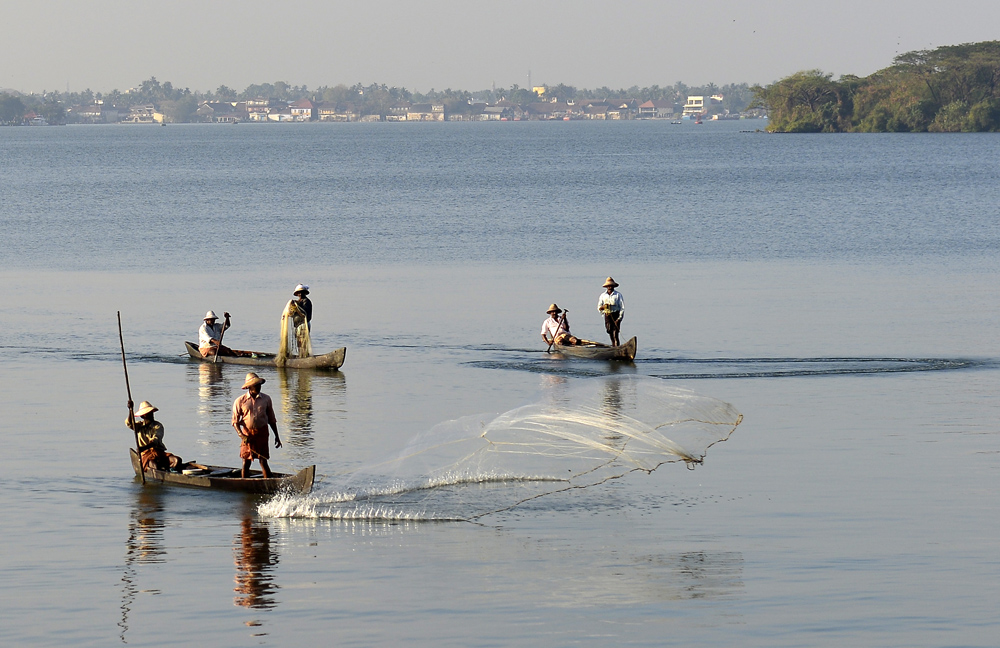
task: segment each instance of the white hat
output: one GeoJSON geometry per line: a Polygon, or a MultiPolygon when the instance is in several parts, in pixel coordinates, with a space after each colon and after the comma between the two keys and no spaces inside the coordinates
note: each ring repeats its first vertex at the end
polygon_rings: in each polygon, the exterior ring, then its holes
{"type": "Polygon", "coordinates": [[[209,310],[203,319],[207,320],[212,319],[218,319],[218,316],[211,310],[209,310]]]}
{"type": "Polygon", "coordinates": [[[299,283],[295,288],[293,292],[293,296],[300,292],[304,292],[308,294],[310,289],[308,285],[303,284],[299,283]]]}
{"type": "Polygon", "coordinates": [[[135,416],[141,417],[147,414],[158,411],[159,410],[148,401],[142,401],[139,406],[135,413],[135,416]]]}

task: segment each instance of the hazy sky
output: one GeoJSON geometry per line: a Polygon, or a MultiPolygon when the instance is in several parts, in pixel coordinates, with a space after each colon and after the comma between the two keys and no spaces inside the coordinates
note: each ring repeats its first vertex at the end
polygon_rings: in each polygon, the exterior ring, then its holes
{"type": "Polygon", "coordinates": [[[300,0],[293,2],[254,0],[114,0],[19,2],[5,0],[0,21],[0,87],[30,92],[45,90],[125,90],[151,77],[202,92],[224,84],[239,91],[250,84],[277,81],[310,86],[377,82],[422,91],[447,88],[473,90],[527,84],[529,69],[534,85],[563,83],[583,88],[738,82],[768,83],[800,70],[818,68],[830,73],[866,75],[890,64],[896,53],[1000,38],[1000,0],[912,1],[796,0],[678,2],[646,0],[422,0],[300,0]]]}

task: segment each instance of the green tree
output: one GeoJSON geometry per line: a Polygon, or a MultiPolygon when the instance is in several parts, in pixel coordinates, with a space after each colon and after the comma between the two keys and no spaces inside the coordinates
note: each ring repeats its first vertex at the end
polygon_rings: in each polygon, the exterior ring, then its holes
{"type": "Polygon", "coordinates": [[[66,120],[66,111],[64,107],[60,102],[54,101],[45,101],[34,110],[45,119],[48,124],[55,125],[65,124],[66,120]]]}
{"type": "Polygon", "coordinates": [[[25,104],[17,97],[6,93],[0,95],[0,124],[11,125],[18,125],[22,123],[26,109],[25,104]]]}

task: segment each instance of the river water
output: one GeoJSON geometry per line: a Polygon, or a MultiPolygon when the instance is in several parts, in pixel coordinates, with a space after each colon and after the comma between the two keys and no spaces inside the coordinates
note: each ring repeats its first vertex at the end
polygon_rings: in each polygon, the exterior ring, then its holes
{"type": "MultiPolygon", "coordinates": [[[[753,121],[695,125],[660,122],[0,128],[0,344],[3,360],[0,568],[5,645],[160,645],[186,640],[218,645],[424,645],[996,646],[1000,592],[1000,280],[1000,139],[993,134],[765,136],[753,121]],[[734,405],[744,421],[692,471],[680,463],[536,500],[474,520],[442,522],[455,494],[428,488],[414,514],[336,516],[328,508],[344,478],[397,454],[442,422],[484,412],[501,413],[594,382],[611,391],[636,379],[688,390],[734,405]],[[169,449],[185,458],[233,466],[239,447],[228,417],[246,369],[202,366],[181,355],[207,308],[234,314],[225,342],[237,348],[275,349],[280,311],[299,281],[312,286],[314,350],[349,349],[341,372],[262,370],[285,445],[271,454],[278,471],[317,465],[314,516],[244,496],[140,485],[132,475],[116,312],[121,311],[132,396],[159,406],[169,449]],[[575,334],[605,339],[596,300],[609,273],[627,300],[623,337],[638,336],[639,357],[629,365],[559,359],[546,354],[537,331],[552,300],[569,309],[575,334]]],[[[463,490],[463,504],[488,510],[510,483],[463,490]]]]}

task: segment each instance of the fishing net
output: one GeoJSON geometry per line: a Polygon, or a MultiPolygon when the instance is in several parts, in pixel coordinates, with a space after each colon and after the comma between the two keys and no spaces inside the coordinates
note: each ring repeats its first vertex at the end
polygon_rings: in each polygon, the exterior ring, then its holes
{"type": "Polygon", "coordinates": [[[732,405],[647,377],[625,376],[554,384],[537,402],[497,415],[476,415],[442,423],[416,436],[398,455],[322,484],[309,496],[281,495],[261,505],[259,511],[263,516],[366,520],[474,520],[549,496],[594,486],[633,472],[651,472],[666,462],[686,462],[689,467],[702,463],[709,447],[728,438],[743,417],[732,405]]]}
{"type": "Polygon", "coordinates": [[[276,358],[276,366],[283,366],[288,358],[302,358],[311,356],[311,343],[308,325],[304,311],[296,304],[295,300],[289,300],[281,316],[280,337],[279,349],[276,358]]]}

